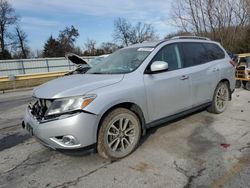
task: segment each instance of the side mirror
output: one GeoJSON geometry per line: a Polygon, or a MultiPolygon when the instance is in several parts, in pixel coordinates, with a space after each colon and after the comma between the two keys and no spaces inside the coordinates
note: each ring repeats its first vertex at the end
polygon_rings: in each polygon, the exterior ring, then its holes
{"type": "Polygon", "coordinates": [[[151,73],[158,72],[162,72],[168,70],[168,63],[163,61],[156,61],[152,63],[150,67],[150,69],[151,73]]]}

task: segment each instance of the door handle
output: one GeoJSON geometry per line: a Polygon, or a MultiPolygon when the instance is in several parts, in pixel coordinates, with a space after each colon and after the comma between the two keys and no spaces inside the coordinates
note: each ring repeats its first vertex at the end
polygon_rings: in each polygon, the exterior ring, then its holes
{"type": "Polygon", "coordinates": [[[180,80],[185,80],[189,79],[189,76],[185,75],[184,75],[182,76],[181,76],[180,80]]]}
{"type": "Polygon", "coordinates": [[[213,70],[211,71],[215,72],[219,71],[219,68],[213,68],[213,70]]]}

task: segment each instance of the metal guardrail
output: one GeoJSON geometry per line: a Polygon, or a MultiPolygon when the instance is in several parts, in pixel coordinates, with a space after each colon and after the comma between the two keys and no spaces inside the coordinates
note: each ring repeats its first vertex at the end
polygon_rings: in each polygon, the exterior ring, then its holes
{"type": "MultiPolygon", "coordinates": [[[[46,72],[65,71],[71,70],[73,69],[75,65],[69,61],[64,57],[60,57],[58,58],[45,58],[29,59],[25,59],[5,60],[0,60],[0,76],[18,75],[29,74],[42,73],[46,72]]],[[[95,57],[91,56],[84,56],[83,58],[85,61],[89,61],[95,57]]]]}
{"type": "MultiPolygon", "coordinates": [[[[3,91],[13,89],[37,86],[55,78],[63,76],[67,72],[74,69],[75,65],[65,58],[61,57],[62,58],[49,58],[29,59],[7,60],[0,60],[0,91],[3,91]]],[[[94,58],[94,56],[89,56],[87,57],[81,57],[87,62],[94,58]]]]}
{"type": "Polygon", "coordinates": [[[57,71],[59,72],[40,73],[35,74],[17,75],[13,77],[10,78],[9,76],[4,76],[0,77],[0,91],[22,88],[31,87],[37,86],[46,82],[53,79],[63,76],[67,71],[57,71]]]}
{"type": "Polygon", "coordinates": [[[14,80],[10,80],[8,76],[4,76],[0,77],[0,82],[16,81],[23,80],[35,79],[42,78],[57,77],[62,76],[67,72],[69,71],[59,71],[57,72],[42,73],[32,74],[20,75],[16,75],[14,78],[14,80]]]}

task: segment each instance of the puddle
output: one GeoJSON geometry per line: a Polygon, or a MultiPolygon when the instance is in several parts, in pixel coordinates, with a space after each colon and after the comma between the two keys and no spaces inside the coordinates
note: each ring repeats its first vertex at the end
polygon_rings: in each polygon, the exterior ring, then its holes
{"type": "Polygon", "coordinates": [[[21,143],[22,143],[31,138],[31,136],[27,134],[23,135],[21,135],[17,133],[14,134],[10,135],[9,135],[0,139],[0,151],[2,151],[9,148],[13,147],[21,143]]]}

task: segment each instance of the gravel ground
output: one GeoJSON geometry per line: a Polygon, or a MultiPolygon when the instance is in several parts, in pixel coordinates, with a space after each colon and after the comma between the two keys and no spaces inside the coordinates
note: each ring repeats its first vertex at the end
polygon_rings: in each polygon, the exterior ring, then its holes
{"type": "Polygon", "coordinates": [[[91,187],[95,188],[100,187],[172,187],[176,188],[181,187],[250,187],[250,92],[245,90],[236,90],[226,112],[222,114],[218,115],[211,114],[205,111],[201,111],[155,128],[149,129],[146,136],[143,138],[139,147],[133,154],[121,160],[112,163],[101,158],[94,152],[62,153],[48,149],[39,144],[35,139],[30,137],[21,127],[24,110],[31,97],[31,91],[23,91],[0,94],[0,187],[91,187]]]}

